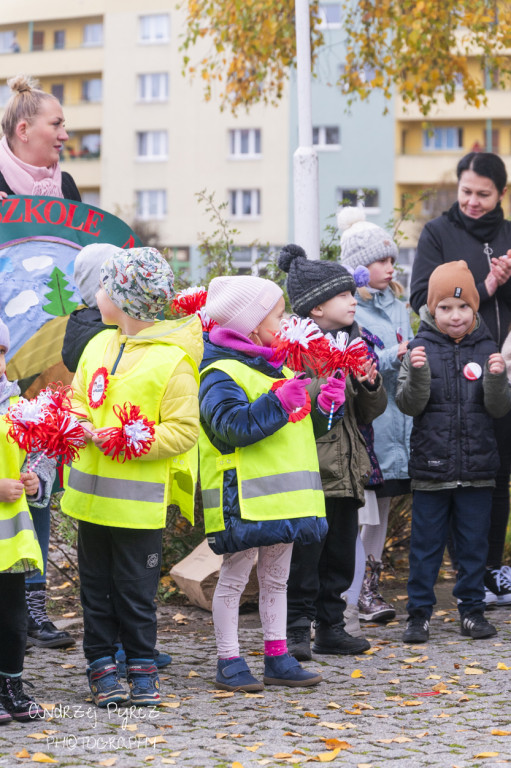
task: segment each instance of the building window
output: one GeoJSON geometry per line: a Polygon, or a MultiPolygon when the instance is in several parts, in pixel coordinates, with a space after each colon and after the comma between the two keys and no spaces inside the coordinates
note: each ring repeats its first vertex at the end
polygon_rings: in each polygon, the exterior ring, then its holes
{"type": "Polygon", "coordinates": [[[320,27],[336,28],[341,26],[341,3],[321,3],[320,1],[318,14],[320,21],[320,27]]]}
{"type": "Polygon", "coordinates": [[[250,157],[261,156],[261,129],[235,129],[229,131],[230,147],[230,155],[234,157],[242,156],[243,158],[250,157]]]}
{"type": "Polygon", "coordinates": [[[153,14],[151,15],[144,15],[139,17],[139,41],[145,43],[157,43],[168,42],[169,38],[169,14],[153,14]]]}
{"type": "Polygon", "coordinates": [[[11,91],[10,87],[6,84],[2,84],[0,87],[0,107],[5,107],[11,95],[11,91]]]}
{"type": "Polygon", "coordinates": [[[62,104],[64,101],[64,84],[51,84],[51,94],[62,104]]]}
{"type": "Polygon", "coordinates": [[[35,30],[32,34],[32,51],[40,51],[44,49],[44,31],[35,30]]]}
{"type": "Polygon", "coordinates": [[[168,82],[169,78],[167,73],[154,73],[150,74],[138,75],[138,96],[139,100],[147,102],[162,101],[168,100],[168,82]]]}
{"type": "Polygon", "coordinates": [[[147,160],[163,160],[168,158],[168,132],[164,130],[160,131],[137,132],[137,158],[147,160]]]}
{"type": "Polygon", "coordinates": [[[463,146],[463,129],[454,127],[444,127],[440,128],[435,128],[431,130],[423,130],[423,149],[432,151],[461,149],[463,146]]]}
{"type": "Polygon", "coordinates": [[[313,127],[313,144],[322,149],[339,149],[340,143],[340,130],[338,126],[320,126],[316,127],[313,127]]]}
{"type": "Polygon", "coordinates": [[[88,102],[101,102],[102,98],[102,80],[99,78],[95,78],[91,79],[82,81],[82,100],[88,102]]]}
{"type": "Polygon", "coordinates": [[[136,212],[137,218],[144,220],[153,219],[162,219],[166,217],[167,213],[167,195],[166,190],[145,190],[136,192],[136,212]]]}
{"type": "Polygon", "coordinates": [[[89,134],[85,134],[81,137],[80,148],[80,153],[82,157],[97,158],[100,156],[101,142],[101,133],[91,133],[89,134]]]}
{"type": "Polygon", "coordinates": [[[8,53],[19,52],[20,48],[16,38],[16,34],[14,30],[9,30],[0,32],[0,53],[8,53]]]}
{"type": "Polygon", "coordinates": [[[229,192],[230,204],[230,215],[237,218],[251,218],[260,216],[260,191],[256,189],[250,190],[232,190],[229,192]]]}
{"type": "Polygon", "coordinates": [[[96,23],[94,24],[86,24],[83,29],[83,46],[101,46],[103,43],[103,23],[96,23]]]}
{"type": "Polygon", "coordinates": [[[55,30],[54,33],[54,49],[65,49],[65,30],[55,30]]]}
{"type": "Polygon", "coordinates": [[[338,188],[336,196],[338,205],[346,206],[361,207],[365,208],[368,213],[379,213],[380,209],[379,190],[376,188],[359,188],[353,187],[351,188],[338,188]]]}
{"type": "Polygon", "coordinates": [[[100,207],[100,195],[99,191],[92,190],[88,191],[81,190],[81,194],[82,202],[87,205],[91,205],[96,207],[100,207]]]}

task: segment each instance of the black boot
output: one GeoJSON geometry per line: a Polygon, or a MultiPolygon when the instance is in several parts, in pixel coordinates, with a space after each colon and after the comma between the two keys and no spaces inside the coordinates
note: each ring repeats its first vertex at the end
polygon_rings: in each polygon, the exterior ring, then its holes
{"type": "Polygon", "coordinates": [[[14,720],[23,721],[27,721],[40,718],[44,718],[44,710],[29,696],[24,691],[21,676],[13,676],[11,677],[0,674],[0,704],[14,720]]]}
{"type": "Polygon", "coordinates": [[[370,644],[364,637],[355,637],[350,635],[345,631],[343,622],[333,625],[329,625],[322,622],[316,622],[315,637],[315,641],[312,649],[314,653],[320,654],[343,655],[358,654],[370,649],[370,644]]]}
{"type": "Polygon", "coordinates": [[[75,641],[68,632],[58,629],[50,620],[46,612],[46,589],[44,584],[28,584],[25,592],[28,616],[27,645],[34,645],[45,648],[65,648],[74,645],[75,641]]]}
{"type": "Polygon", "coordinates": [[[312,659],[310,644],[311,640],[310,624],[307,626],[300,626],[288,627],[287,632],[287,646],[289,654],[299,661],[306,661],[312,659]]]}

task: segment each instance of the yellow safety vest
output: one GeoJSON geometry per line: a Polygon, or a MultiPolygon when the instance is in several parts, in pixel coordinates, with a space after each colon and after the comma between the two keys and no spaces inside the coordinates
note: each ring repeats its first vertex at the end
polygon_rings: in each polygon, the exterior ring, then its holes
{"type": "MultiPolygon", "coordinates": [[[[5,571],[23,559],[28,560],[30,566],[44,571],[44,565],[41,551],[26,498],[24,492],[20,499],[13,503],[0,502],[0,571],[5,571]]],[[[20,479],[20,470],[26,454],[21,450],[17,444],[7,440],[7,433],[10,426],[4,416],[0,416],[0,478],[20,479]]],[[[17,398],[10,398],[10,403],[13,404],[17,398]]]]}
{"type": "MultiPolygon", "coordinates": [[[[311,417],[307,417],[295,423],[290,422],[273,434],[249,446],[237,448],[230,454],[221,454],[210,441],[201,426],[199,439],[200,471],[206,533],[221,531],[225,529],[223,513],[223,472],[234,468],[237,473],[238,492],[241,518],[256,521],[325,516],[325,504],[311,417]]],[[[212,369],[221,370],[231,377],[245,392],[250,403],[269,391],[275,379],[236,360],[220,360],[201,370],[201,379],[212,369]]],[[[288,369],[283,369],[283,377],[292,378],[294,374],[288,369]]]]}
{"type": "MultiPolygon", "coordinates": [[[[65,470],[65,491],[61,504],[62,510],[71,517],[97,524],[138,529],[156,529],[165,527],[167,506],[172,503],[178,504],[183,515],[193,523],[194,496],[197,477],[198,452],[197,447],[181,455],[152,461],[134,459],[121,463],[106,456],[92,443],[88,443],[72,466],[65,470]]],[[[198,376],[196,364],[179,346],[156,344],[148,346],[143,358],[129,370],[121,374],[108,374],[108,383],[104,402],[97,409],[87,408],[87,413],[96,428],[121,426],[113,410],[115,404],[122,406],[128,401],[139,406],[143,415],[158,424],[160,420],[160,405],[169,380],[180,361],[186,358],[198,376]]],[[[80,364],[84,366],[85,379],[87,386],[95,372],[102,366],[106,350],[111,337],[117,331],[104,331],[91,340],[84,351],[80,364]]]]}

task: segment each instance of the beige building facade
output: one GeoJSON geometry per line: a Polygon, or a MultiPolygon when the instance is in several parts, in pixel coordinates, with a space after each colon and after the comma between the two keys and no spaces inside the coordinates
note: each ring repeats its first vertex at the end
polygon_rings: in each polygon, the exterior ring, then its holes
{"type": "MultiPolygon", "coordinates": [[[[278,246],[288,241],[289,177],[289,101],[287,93],[278,108],[260,106],[237,116],[219,109],[218,100],[204,101],[201,83],[182,77],[182,54],[179,50],[184,29],[183,15],[173,0],[81,0],[46,0],[45,4],[31,0],[2,0],[0,35],[0,111],[9,95],[6,79],[21,72],[40,78],[41,86],[61,100],[70,137],[63,154],[62,168],[73,175],[84,199],[132,222],[144,222],[147,231],[156,231],[158,244],[170,247],[177,262],[197,264],[198,232],[210,232],[215,228],[195,195],[202,190],[215,194],[215,203],[226,203],[224,214],[239,232],[235,239],[240,248],[240,265],[247,267],[258,251],[253,242],[278,246]]],[[[200,49],[191,54],[200,58],[200,49]]]]}

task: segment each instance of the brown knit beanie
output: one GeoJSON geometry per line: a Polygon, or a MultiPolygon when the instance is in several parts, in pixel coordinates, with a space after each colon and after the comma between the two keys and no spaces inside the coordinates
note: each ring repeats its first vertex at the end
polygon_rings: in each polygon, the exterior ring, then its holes
{"type": "Polygon", "coordinates": [[[444,299],[450,297],[460,298],[464,301],[473,309],[474,313],[478,311],[480,300],[473,276],[465,260],[459,260],[445,263],[435,268],[430,276],[428,287],[427,305],[431,315],[435,314],[436,307],[444,299]]]}

